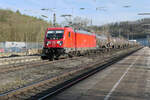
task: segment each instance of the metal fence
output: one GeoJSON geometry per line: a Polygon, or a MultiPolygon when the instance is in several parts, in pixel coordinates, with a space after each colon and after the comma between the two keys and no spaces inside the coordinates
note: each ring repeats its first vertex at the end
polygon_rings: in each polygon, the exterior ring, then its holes
{"type": "Polygon", "coordinates": [[[0,42],[0,48],[3,48],[3,44],[4,43],[0,42]]]}
{"type": "Polygon", "coordinates": [[[29,50],[38,49],[42,49],[43,45],[43,43],[33,42],[24,43],[26,42],[0,42],[0,53],[15,53],[13,52],[17,53],[26,52],[29,50]]]}

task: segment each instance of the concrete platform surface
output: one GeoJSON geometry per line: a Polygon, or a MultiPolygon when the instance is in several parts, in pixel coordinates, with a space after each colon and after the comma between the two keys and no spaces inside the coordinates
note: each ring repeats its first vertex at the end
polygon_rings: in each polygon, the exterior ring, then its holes
{"type": "Polygon", "coordinates": [[[92,76],[85,80],[79,83],[63,92],[52,98],[49,99],[52,100],[150,100],[150,48],[146,48],[146,47],[137,52],[115,64],[92,76]]]}

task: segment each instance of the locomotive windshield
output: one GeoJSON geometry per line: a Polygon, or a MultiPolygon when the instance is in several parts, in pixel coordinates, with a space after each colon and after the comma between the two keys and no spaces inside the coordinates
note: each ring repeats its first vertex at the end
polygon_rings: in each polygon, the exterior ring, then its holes
{"type": "Polygon", "coordinates": [[[64,31],[62,30],[48,30],[47,35],[46,34],[47,39],[56,40],[54,39],[59,39],[63,38],[64,31]]]}

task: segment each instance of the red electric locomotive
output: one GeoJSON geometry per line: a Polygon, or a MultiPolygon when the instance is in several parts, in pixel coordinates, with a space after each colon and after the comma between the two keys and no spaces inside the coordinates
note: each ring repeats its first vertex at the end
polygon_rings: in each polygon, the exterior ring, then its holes
{"type": "Polygon", "coordinates": [[[56,59],[58,59],[59,56],[64,54],[68,54],[70,56],[74,56],[72,55],[84,53],[90,50],[96,49],[96,37],[95,35],[88,32],[76,30],[74,30],[70,27],[57,27],[55,28],[48,28],[45,34],[44,45],[43,49],[43,53],[41,57],[43,59],[47,59],[47,58],[51,60],[56,59]]]}

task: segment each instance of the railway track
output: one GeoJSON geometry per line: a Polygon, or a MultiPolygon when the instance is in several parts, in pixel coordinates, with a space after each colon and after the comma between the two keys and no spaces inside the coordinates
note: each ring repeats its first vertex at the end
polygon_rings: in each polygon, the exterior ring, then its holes
{"type": "Polygon", "coordinates": [[[29,62],[38,61],[40,60],[40,56],[22,56],[20,57],[12,57],[4,58],[0,58],[0,66],[9,65],[11,64],[12,65],[24,63],[27,62],[25,63],[29,62]]]}
{"type": "MultiPolygon", "coordinates": [[[[21,63],[16,63],[11,64],[11,63],[8,65],[1,65],[0,68],[0,74],[11,72],[17,71],[20,70],[27,68],[38,67],[49,64],[55,63],[59,61],[62,62],[68,60],[72,60],[81,58],[83,56],[79,57],[75,57],[71,58],[62,59],[51,61],[46,60],[44,61],[39,59],[35,60],[31,60],[30,62],[20,62],[20,61],[24,60],[25,61],[27,59],[31,59],[36,58],[38,57],[34,57],[28,58],[29,57],[25,58],[21,57],[22,58],[17,58],[17,57],[14,59],[12,60],[16,60],[13,62],[17,61],[16,62],[18,61],[19,62],[21,63]]],[[[7,62],[11,61],[11,59],[7,59],[9,58],[3,60],[1,58],[0,62],[2,60],[2,62],[8,61],[7,62]]]]}
{"type": "MultiPolygon", "coordinates": [[[[1,78],[0,87],[0,93],[4,93],[3,92],[12,90],[17,88],[22,87],[26,85],[34,83],[44,79],[56,77],[62,74],[69,72],[73,70],[75,70],[79,68],[81,64],[84,63],[84,64],[87,63],[92,62],[92,58],[88,56],[89,57],[84,57],[80,56],[82,57],[77,57],[65,59],[58,60],[49,62],[44,64],[42,63],[36,66],[31,64],[27,65],[20,69],[16,69],[17,67],[13,69],[9,70],[6,72],[0,73],[0,80],[1,78]]],[[[83,66],[81,66],[81,67],[85,67],[83,66]]],[[[1,69],[0,69],[1,71],[3,70],[1,69]]]]}
{"type": "Polygon", "coordinates": [[[0,69],[0,74],[11,72],[16,71],[27,68],[36,67],[37,67],[43,64],[49,64],[48,61],[44,61],[38,60],[40,61],[33,62],[29,63],[31,62],[27,63],[25,63],[14,65],[4,66],[1,68],[0,69]]]}
{"type": "Polygon", "coordinates": [[[5,67],[7,66],[5,66],[1,68],[0,66],[0,74],[11,72],[12,72],[20,70],[27,68],[39,67],[42,66],[50,64],[57,63],[58,61],[61,62],[69,60],[73,60],[81,58],[82,57],[73,57],[75,58],[71,58],[56,60],[52,61],[44,60],[46,61],[40,60],[38,60],[34,62],[23,63],[21,64],[11,66],[13,65],[9,66],[5,67]]]}
{"type": "Polygon", "coordinates": [[[27,85],[23,87],[19,88],[0,94],[0,99],[5,100],[17,100],[28,99],[37,100],[37,99],[41,100],[46,99],[46,98],[56,94],[71,86],[76,83],[86,78],[103,69],[115,63],[125,57],[135,52],[141,48],[139,48],[129,53],[123,54],[116,57],[114,57],[108,60],[106,60],[102,63],[96,62],[95,63],[90,65],[86,67],[77,69],[53,78],[47,79],[38,82],[32,83],[34,84],[27,85]]]}

